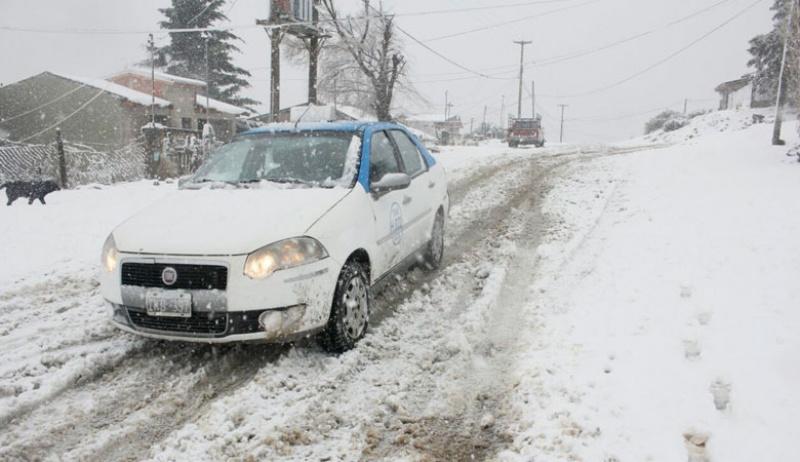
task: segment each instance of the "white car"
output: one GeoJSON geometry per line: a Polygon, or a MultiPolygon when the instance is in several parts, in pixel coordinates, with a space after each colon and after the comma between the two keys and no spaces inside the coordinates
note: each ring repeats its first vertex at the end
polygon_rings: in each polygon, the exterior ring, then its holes
{"type": "Polygon", "coordinates": [[[337,353],[351,348],[366,332],[370,311],[370,291],[392,274],[420,261],[435,269],[442,259],[449,202],[445,172],[416,137],[397,124],[349,122],[270,126],[246,132],[215,152],[174,194],[125,221],[110,234],[102,250],[100,278],[103,296],[113,308],[112,322],[125,331],[154,338],[215,343],[250,341],[279,342],[316,334],[324,348],[337,353]]]}

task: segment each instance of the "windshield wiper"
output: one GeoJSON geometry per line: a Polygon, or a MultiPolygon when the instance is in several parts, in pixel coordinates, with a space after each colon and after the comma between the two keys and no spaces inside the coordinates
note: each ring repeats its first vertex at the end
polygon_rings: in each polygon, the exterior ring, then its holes
{"type": "Polygon", "coordinates": [[[264,178],[264,179],[249,181],[247,182],[257,182],[264,181],[276,183],[287,184],[303,184],[310,185],[311,183],[307,181],[294,178],[264,178]]]}

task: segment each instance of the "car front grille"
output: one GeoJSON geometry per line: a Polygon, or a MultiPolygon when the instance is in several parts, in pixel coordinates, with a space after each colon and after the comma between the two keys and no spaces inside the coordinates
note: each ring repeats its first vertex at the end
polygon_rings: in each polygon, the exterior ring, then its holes
{"type": "Polygon", "coordinates": [[[187,318],[171,317],[162,317],[150,316],[145,312],[128,308],[128,316],[135,327],[146,329],[171,332],[179,334],[221,335],[226,333],[228,322],[228,314],[224,313],[192,313],[192,317],[187,318]]]}
{"type": "Polygon", "coordinates": [[[227,268],[222,266],[154,263],[123,263],[121,268],[122,276],[122,285],[176,289],[216,290],[225,290],[227,286],[227,268]],[[177,273],[177,280],[173,285],[167,286],[162,280],[162,271],[168,267],[174,268],[177,273]]]}

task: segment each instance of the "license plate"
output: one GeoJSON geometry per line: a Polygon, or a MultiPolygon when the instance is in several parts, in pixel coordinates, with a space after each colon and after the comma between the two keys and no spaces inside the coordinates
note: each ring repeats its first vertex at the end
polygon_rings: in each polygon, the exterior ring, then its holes
{"type": "Polygon", "coordinates": [[[166,317],[182,317],[186,318],[191,317],[192,301],[190,293],[179,291],[149,291],[146,293],[145,306],[147,314],[151,316],[166,317]]]}

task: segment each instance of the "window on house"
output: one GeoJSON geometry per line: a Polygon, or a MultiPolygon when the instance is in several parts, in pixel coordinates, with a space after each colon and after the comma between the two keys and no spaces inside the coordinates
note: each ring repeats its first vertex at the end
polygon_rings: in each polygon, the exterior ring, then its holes
{"type": "Polygon", "coordinates": [[[191,130],[193,127],[192,123],[192,119],[187,117],[183,117],[182,119],[181,117],[181,128],[183,129],[187,129],[191,130]]]}

